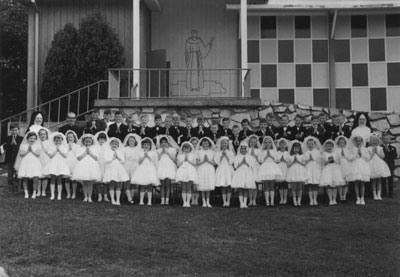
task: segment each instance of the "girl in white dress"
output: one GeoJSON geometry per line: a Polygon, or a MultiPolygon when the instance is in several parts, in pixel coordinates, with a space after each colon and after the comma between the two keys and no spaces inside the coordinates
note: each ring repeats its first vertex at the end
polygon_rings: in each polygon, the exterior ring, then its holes
{"type": "Polygon", "coordinates": [[[352,151],[353,149],[348,147],[348,139],[344,136],[338,136],[335,141],[336,145],[336,150],[338,154],[340,161],[340,166],[342,174],[344,178],[345,182],[342,186],[338,186],[339,197],[341,201],[346,201],[347,191],[348,193],[348,187],[349,177],[353,170],[353,163],[350,161],[354,160],[355,156],[354,152],[352,151]]]}
{"type": "Polygon", "coordinates": [[[261,180],[263,182],[265,199],[266,203],[266,206],[274,206],[275,192],[275,180],[282,179],[282,172],[280,168],[277,164],[277,151],[273,140],[271,136],[266,136],[263,140],[262,145],[262,149],[259,156],[259,161],[261,165],[258,172],[258,180],[261,180]]]}
{"type": "MultiPolygon", "coordinates": [[[[41,127],[38,132],[40,147],[41,145],[40,154],[40,161],[43,169],[47,165],[50,160],[50,158],[48,154],[49,141],[48,141],[50,133],[50,132],[47,128],[43,127],[41,127]]],[[[43,175],[39,180],[38,185],[38,191],[36,196],[46,196],[46,192],[48,183],[48,176],[43,175]]]]}
{"type": "Polygon", "coordinates": [[[319,183],[321,178],[322,162],[321,154],[320,149],[321,147],[319,139],[314,137],[310,136],[304,139],[303,145],[303,149],[305,149],[304,158],[306,162],[306,166],[307,176],[306,184],[308,188],[308,193],[310,202],[309,205],[311,206],[318,205],[317,199],[318,193],[319,183]]]}
{"type": "Polygon", "coordinates": [[[196,161],[197,155],[193,152],[194,146],[189,142],[184,142],[181,146],[181,150],[177,157],[177,161],[178,167],[176,175],[176,181],[182,185],[182,191],[183,207],[190,207],[190,203],[192,195],[192,190],[193,184],[198,182],[198,177],[196,167],[196,161]]]}
{"type": "Polygon", "coordinates": [[[108,189],[107,185],[103,182],[106,165],[105,166],[104,155],[105,151],[110,147],[109,141],[109,137],[105,131],[99,131],[94,137],[95,141],[97,142],[98,150],[99,150],[98,155],[98,161],[101,171],[101,177],[100,181],[95,183],[94,186],[97,192],[98,196],[98,202],[102,202],[103,200],[103,195],[104,197],[104,201],[109,202],[108,195],[108,189]]]}
{"type": "Polygon", "coordinates": [[[216,170],[215,179],[216,180],[215,187],[221,187],[221,191],[223,202],[223,207],[229,207],[231,202],[231,189],[232,179],[234,171],[233,166],[232,167],[234,157],[235,157],[232,143],[228,137],[224,136],[217,141],[216,150],[214,157],[214,161],[218,166],[216,170]]]}
{"type": "Polygon", "coordinates": [[[21,144],[18,155],[21,157],[18,169],[18,178],[22,179],[25,196],[25,198],[29,198],[28,187],[28,180],[33,180],[33,190],[32,199],[36,199],[36,194],[38,191],[38,180],[42,175],[42,168],[39,157],[40,157],[40,145],[38,141],[38,135],[34,132],[28,132],[25,136],[21,144]]]}
{"type": "Polygon", "coordinates": [[[123,183],[129,180],[128,174],[123,165],[125,161],[124,155],[123,146],[122,142],[117,138],[114,137],[109,139],[109,147],[105,148],[103,154],[104,161],[105,165],[105,170],[103,178],[103,183],[107,184],[109,191],[111,199],[111,204],[116,205],[121,205],[120,203],[121,191],[123,183]]]}
{"type": "Polygon", "coordinates": [[[124,155],[125,161],[124,166],[129,176],[129,181],[125,182],[125,191],[128,201],[128,203],[133,204],[134,200],[133,201],[135,190],[137,188],[136,184],[131,184],[130,181],[135,171],[139,165],[139,156],[141,140],[140,136],[136,134],[128,134],[125,138],[123,143],[125,147],[124,148],[124,155]]]}
{"type": "Polygon", "coordinates": [[[382,146],[379,146],[380,142],[380,137],[376,134],[372,134],[369,139],[369,145],[368,149],[370,157],[369,163],[371,171],[371,175],[370,176],[373,194],[373,200],[382,200],[381,195],[382,186],[381,185],[381,178],[388,178],[391,174],[390,170],[387,164],[384,160],[385,156],[382,146]]]}
{"type": "Polygon", "coordinates": [[[147,192],[147,205],[152,205],[152,194],[153,186],[159,186],[160,184],[159,180],[157,176],[157,165],[158,161],[156,149],[154,142],[150,138],[146,137],[141,141],[141,146],[142,148],[139,153],[139,165],[133,174],[131,179],[131,183],[139,186],[140,194],[140,201],[139,205],[144,205],[144,197],[147,192]]]}
{"type": "Polygon", "coordinates": [[[75,167],[74,171],[72,175],[72,180],[82,183],[83,190],[84,196],[84,202],[92,203],[93,183],[101,181],[102,175],[100,166],[98,162],[99,152],[100,151],[96,141],[93,135],[89,134],[84,134],[77,143],[81,146],[77,152],[77,156],[78,162],[75,167]]]}
{"type": "Polygon", "coordinates": [[[50,159],[46,166],[44,167],[43,174],[51,178],[50,186],[51,196],[50,200],[55,200],[55,185],[57,181],[57,191],[58,193],[57,200],[61,200],[62,190],[62,181],[70,176],[70,170],[67,161],[68,152],[68,148],[65,136],[62,133],[56,132],[50,136],[49,141],[49,146],[47,150],[47,153],[50,159]]]}
{"type": "MultiPolygon", "coordinates": [[[[192,194],[191,205],[199,205],[199,201],[198,182],[198,178],[197,180],[193,185],[192,194]]],[[[196,157],[197,160],[197,151],[198,153],[197,147],[199,140],[197,137],[192,137],[189,141],[193,146],[193,153],[196,157]]],[[[197,163],[196,165],[196,171],[197,169],[197,163]]]]}
{"type": "MultiPolygon", "coordinates": [[[[69,167],[70,172],[70,176],[73,172],[78,161],[76,157],[77,152],[79,148],[78,143],[77,145],[78,139],[77,135],[74,131],[70,130],[66,132],[66,139],[68,148],[67,163],[69,167]]],[[[77,186],[77,182],[71,180],[71,175],[70,177],[70,178],[66,178],[65,182],[65,186],[67,194],[66,198],[69,199],[75,199],[76,197],[77,186]],[[71,182],[72,184],[72,197],[71,194],[71,182]]]]}
{"type": "Polygon", "coordinates": [[[324,187],[327,188],[327,192],[329,200],[329,205],[337,205],[337,200],[336,202],[337,194],[337,186],[343,186],[345,183],[340,166],[340,157],[335,149],[335,142],[330,139],[324,142],[322,156],[323,168],[321,174],[320,182],[320,187],[324,187]]]}
{"type": "Polygon", "coordinates": [[[353,162],[352,160],[353,168],[352,172],[349,176],[349,182],[355,182],[356,205],[365,205],[364,195],[365,193],[365,182],[369,182],[371,173],[370,167],[368,162],[370,159],[369,151],[365,146],[365,142],[361,136],[350,137],[351,144],[350,147],[353,147],[355,155],[353,162]]]}
{"type": "Polygon", "coordinates": [[[234,159],[234,164],[235,170],[232,181],[232,189],[238,189],[239,195],[240,208],[248,208],[247,203],[248,191],[256,188],[256,184],[254,172],[253,168],[255,163],[257,162],[254,157],[254,156],[249,153],[249,148],[247,142],[243,141],[240,145],[238,149],[238,153],[234,159]]]}
{"type": "Polygon", "coordinates": [[[287,166],[287,162],[289,158],[288,145],[288,141],[284,138],[282,138],[277,141],[278,151],[277,149],[276,159],[278,166],[281,170],[282,174],[281,178],[277,178],[276,183],[277,181],[279,191],[280,199],[280,200],[279,204],[283,205],[287,204],[288,186],[287,182],[286,181],[286,177],[288,168],[287,166]]]}
{"type": "Polygon", "coordinates": [[[175,181],[177,168],[176,163],[177,150],[179,147],[173,139],[172,137],[164,135],[157,137],[157,152],[159,163],[158,161],[157,175],[160,181],[161,185],[161,205],[169,205],[169,199],[171,187],[171,182],[175,181]]]}
{"type": "Polygon", "coordinates": [[[198,168],[198,191],[200,191],[202,195],[202,202],[203,202],[202,206],[211,208],[210,199],[210,192],[214,190],[215,186],[215,171],[214,152],[215,146],[211,139],[204,137],[199,140],[198,147],[198,152],[197,154],[198,158],[197,162],[198,168]]]}
{"type": "Polygon", "coordinates": [[[260,166],[259,160],[260,152],[261,145],[260,144],[258,136],[254,135],[250,135],[247,139],[249,148],[249,153],[254,157],[255,161],[252,166],[252,169],[257,183],[256,188],[252,189],[249,189],[248,193],[249,195],[249,201],[248,206],[255,206],[258,204],[256,203],[258,190],[258,185],[262,186],[262,182],[258,178],[258,174],[260,166]]]}
{"type": "Polygon", "coordinates": [[[292,189],[292,193],[293,201],[294,206],[301,206],[302,194],[302,188],[304,184],[308,177],[307,172],[305,166],[305,160],[303,155],[302,146],[298,139],[291,142],[289,150],[290,156],[288,160],[288,170],[286,178],[287,181],[290,185],[292,189]]]}

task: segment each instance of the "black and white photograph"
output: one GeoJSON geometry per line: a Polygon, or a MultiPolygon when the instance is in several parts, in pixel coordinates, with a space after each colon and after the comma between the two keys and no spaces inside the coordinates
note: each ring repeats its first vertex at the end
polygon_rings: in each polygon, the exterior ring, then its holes
{"type": "Polygon", "coordinates": [[[400,0],[0,0],[0,277],[47,277],[214,276],[331,277],[400,276],[400,0]]]}

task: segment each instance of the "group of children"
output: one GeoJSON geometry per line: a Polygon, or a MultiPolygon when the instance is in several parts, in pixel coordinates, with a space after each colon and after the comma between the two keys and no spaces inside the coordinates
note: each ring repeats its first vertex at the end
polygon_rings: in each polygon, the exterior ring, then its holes
{"type": "MultiPolygon", "coordinates": [[[[286,121],[279,127],[270,125],[271,115],[260,121],[260,131],[253,133],[244,119],[241,130],[236,124],[231,130],[229,119],[223,119],[220,126],[214,118],[211,128],[204,127],[204,118],[197,119],[198,126],[193,129],[190,123],[186,128],[170,122],[177,117],[166,117],[166,126],[162,126],[156,116],[156,126],[151,129],[147,126],[147,117],[141,116],[141,127],[124,124],[121,112],[116,112],[116,122],[108,125],[108,131],[86,132],[79,138],[73,130],[51,133],[43,126],[38,132],[28,131],[20,144],[14,165],[18,178],[22,180],[25,198],[29,198],[28,181],[33,179],[33,191],[31,198],[46,196],[47,184],[50,179],[50,200],[61,199],[64,184],[67,199],[75,199],[77,195],[77,183],[81,184],[85,202],[92,202],[93,190],[95,186],[98,196],[97,201],[110,201],[115,205],[121,205],[121,194],[124,189],[128,203],[134,204],[134,191],[139,190],[139,205],[151,205],[154,188],[161,193],[161,205],[168,205],[172,184],[180,184],[182,193],[183,207],[198,205],[200,194],[203,207],[211,207],[210,194],[216,188],[220,188],[224,208],[232,204],[232,191],[237,191],[241,209],[256,205],[258,191],[263,190],[266,206],[275,206],[275,190],[279,191],[279,204],[287,204],[290,189],[294,207],[302,205],[303,188],[307,188],[310,206],[318,205],[317,198],[320,188],[326,189],[330,205],[337,205],[337,193],[341,201],[346,200],[349,183],[354,183],[357,204],[365,205],[365,182],[371,182],[374,200],[381,200],[381,178],[389,178],[392,173],[385,160],[384,150],[389,146],[390,134],[382,134],[383,147],[379,135],[371,134],[367,139],[353,134],[341,125],[337,127],[314,122],[308,130],[300,126],[288,127],[286,121]]],[[[14,141],[19,127],[11,124],[11,130],[14,141]]],[[[285,115],[281,121],[288,120],[285,115]]]]}

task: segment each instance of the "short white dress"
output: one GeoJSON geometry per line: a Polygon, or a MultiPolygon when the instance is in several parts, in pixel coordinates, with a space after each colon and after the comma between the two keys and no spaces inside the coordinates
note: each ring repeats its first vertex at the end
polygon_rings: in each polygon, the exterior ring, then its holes
{"type": "Polygon", "coordinates": [[[55,153],[55,154],[49,161],[46,165],[43,170],[43,174],[46,176],[53,175],[57,176],[61,176],[65,178],[70,176],[70,169],[67,162],[67,158],[63,156],[62,155],[62,154],[66,156],[68,155],[68,146],[66,145],[60,145],[59,148],[60,152],[58,152],[56,147],[51,147],[48,149],[48,153],[52,155],[55,153]]]}
{"type": "Polygon", "coordinates": [[[278,167],[280,168],[282,174],[281,178],[277,178],[276,181],[278,182],[282,182],[286,181],[287,171],[288,171],[287,162],[290,158],[289,152],[287,151],[277,151],[276,155],[276,159],[278,167]]]}
{"type": "Polygon", "coordinates": [[[326,164],[323,168],[321,174],[321,178],[319,182],[319,186],[322,187],[333,187],[342,186],[345,184],[345,180],[342,174],[342,173],[339,162],[340,162],[340,158],[338,157],[337,152],[330,153],[324,152],[322,154],[322,159],[323,163],[324,163],[328,162],[330,157],[334,160],[332,161],[334,162],[326,164]]]}
{"type": "MultiPolygon", "coordinates": [[[[159,159],[157,170],[157,174],[159,179],[162,180],[169,179],[174,181],[176,177],[177,167],[174,161],[172,161],[170,157],[166,154],[163,154],[159,159]]],[[[167,153],[173,157],[176,157],[177,153],[176,149],[172,147],[168,147],[166,150],[167,153]]],[[[161,148],[156,151],[159,156],[162,152],[162,148],[161,148]]]]}
{"type": "MultiPolygon", "coordinates": [[[[100,166],[97,160],[95,160],[91,155],[87,154],[80,160],[79,160],[75,167],[74,171],[72,175],[72,180],[79,181],[86,181],[101,182],[102,174],[100,166]]],[[[99,147],[94,146],[90,146],[89,148],[92,155],[98,159],[99,155],[99,147]]],[[[86,152],[87,147],[81,147],[77,152],[77,157],[79,157],[86,152]]]]}
{"type": "MultiPolygon", "coordinates": [[[[287,172],[286,181],[289,183],[295,183],[300,182],[304,183],[307,180],[308,176],[306,168],[302,165],[296,162],[289,167],[287,172]]],[[[297,154],[296,155],[290,156],[289,156],[288,160],[291,164],[294,160],[294,157],[296,156],[298,161],[304,163],[304,159],[303,155],[297,154]]]]}
{"type": "Polygon", "coordinates": [[[268,150],[264,150],[260,152],[259,158],[259,162],[263,164],[259,167],[258,176],[257,180],[264,181],[272,181],[283,178],[281,168],[277,165],[276,161],[277,157],[277,153],[274,149],[270,149],[269,152],[269,157],[268,154],[268,150]]]}
{"type": "Polygon", "coordinates": [[[306,184],[315,184],[313,185],[319,184],[321,177],[322,164],[321,163],[322,159],[320,151],[313,149],[312,151],[308,150],[303,154],[305,161],[309,161],[306,165],[307,177],[306,184]]]}
{"type": "Polygon", "coordinates": [[[191,164],[196,164],[196,160],[197,156],[192,152],[187,154],[182,153],[178,155],[177,160],[178,164],[180,164],[179,168],[177,170],[176,177],[176,181],[179,182],[189,182],[198,183],[198,176],[196,167],[191,164]],[[187,160],[189,161],[185,161],[186,155],[187,155],[187,160]]]}
{"type": "MultiPolygon", "coordinates": [[[[390,170],[386,162],[382,159],[375,153],[373,153],[373,147],[368,147],[368,150],[371,158],[369,161],[371,172],[370,178],[372,179],[379,178],[386,178],[390,176],[391,174],[390,170]]],[[[379,154],[384,156],[383,147],[379,146],[377,146],[377,151],[379,154]]]]}
{"type": "Polygon", "coordinates": [[[250,155],[254,157],[254,161],[255,161],[252,166],[252,168],[255,180],[257,181],[255,182],[259,182],[263,181],[258,178],[260,166],[259,160],[260,154],[261,153],[260,149],[254,148],[248,148],[248,151],[250,155]]]}
{"type": "Polygon", "coordinates": [[[348,178],[350,182],[354,181],[358,181],[369,182],[370,180],[371,170],[368,162],[370,159],[370,157],[368,149],[364,147],[359,148],[361,152],[361,156],[357,149],[354,149],[355,155],[355,157],[352,163],[352,172],[348,177],[348,178]]]}
{"type": "Polygon", "coordinates": [[[353,169],[354,164],[355,163],[351,162],[355,157],[355,153],[350,149],[346,148],[340,149],[339,147],[336,151],[336,154],[339,158],[340,166],[342,174],[345,180],[345,181],[349,182],[350,181],[350,177],[353,173],[354,167],[353,169]]]}
{"type": "MultiPolygon", "coordinates": [[[[159,186],[160,182],[157,173],[157,164],[158,160],[156,151],[147,151],[148,158],[147,156],[143,161],[136,169],[131,179],[131,184],[135,184],[141,186],[149,186],[147,185],[159,186]]],[[[145,158],[145,153],[142,148],[139,153],[139,160],[145,158]]]]}
{"type": "Polygon", "coordinates": [[[111,181],[118,182],[126,182],[130,180],[130,179],[127,172],[124,167],[123,164],[125,160],[123,151],[118,149],[114,151],[111,149],[104,149],[103,155],[105,168],[103,179],[104,184],[105,183],[110,183],[111,181]],[[118,158],[118,159],[114,156],[115,154],[115,152],[118,158]]]}
{"type": "Polygon", "coordinates": [[[228,150],[224,150],[227,156],[221,159],[223,151],[219,151],[215,153],[214,157],[214,161],[218,166],[215,173],[215,187],[227,187],[231,186],[234,172],[233,166],[232,166],[234,158],[234,154],[232,151],[228,150]]]}
{"type": "MultiPolygon", "coordinates": [[[[44,169],[50,160],[50,158],[47,154],[48,151],[50,146],[49,144],[50,144],[48,140],[44,141],[40,141],[39,139],[40,151],[40,162],[42,166],[43,170],[44,169]]],[[[44,178],[47,176],[43,174],[42,178],[44,178]]]]}
{"type": "MultiPolygon", "coordinates": [[[[43,170],[39,157],[35,156],[33,153],[29,152],[26,156],[22,157],[21,157],[18,170],[18,178],[33,178],[38,177],[38,178],[42,177],[43,173],[43,170]]],[[[20,146],[19,154],[24,154],[28,152],[29,145],[25,144],[20,146]]],[[[39,154],[40,152],[41,146],[39,145],[32,145],[32,149],[35,153],[39,154]]]]}
{"type": "MultiPolygon", "coordinates": [[[[215,169],[213,165],[208,162],[198,166],[198,190],[201,191],[211,191],[215,189],[215,169]]],[[[211,150],[205,150],[201,149],[197,153],[199,161],[202,162],[205,160],[205,156],[209,157],[208,158],[208,161],[213,161],[214,157],[214,152],[211,150]]]]}
{"type": "Polygon", "coordinates": [[[249,153],[244,156],[242,154],[238,154],[234,159],[234,166],[236,169],[233,175],[232,183],[231,187],[237,189],[256,189],[256,182],[253,168],[252,166],[257,162],[253,156],[252,157],[249,153]],[[243,160],[243,157],[248,165],[242,165],[238,168],[239,164],[241,164],[243,160]]]}
{"type": "Polygon", "coordinates": [[[129,178],[131,179],[135,171],[139,165],[139,154],[141,149],[138,147],[130,147],[128,146],[124,148],[124,158],[125,160],[124,165],[123,163],[125,169],[128,174],[129,178]]]}
{"type": "Polygon", "coordinates": [[[72,144],[68,144],[68,154],[66,159],[70,172],[71,176],[74,171],[75,167],[78,162],[77,157],[76,155],[79,150],[80,146],[74,143],[72,144]]]}
{"type": "Polygon", "coordinates": [[[98,163],[100,167],[101,171],[101,177],[100,181],[102,182],[104,178],[104,175],[106,167],[104,157],[106,151],[110,149],[108,144],[106,143],[101,144],[103,145],[98,145],[98,163]]]}

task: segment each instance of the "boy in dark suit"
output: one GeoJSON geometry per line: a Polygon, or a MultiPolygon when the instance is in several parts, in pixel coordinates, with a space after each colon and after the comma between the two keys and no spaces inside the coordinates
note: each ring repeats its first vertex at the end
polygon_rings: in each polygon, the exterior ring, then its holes
{"type": "Polygon", "coordinates": [[[393,197],[393,179],[395,166],[395,162],[394,161],[397,157],[397,151],[395,147],[391,145],[390,144],[391,137],[389,133],[384,133],[382,136],[382,145],[385,156],[384,160],[387,164],[390,170],[391,174],[391,176],[387,178],[382,178],[382,192],[383,196],[392,197],[393,197]]]}
{"type": "Polygon", "coordinates": [[[210,137],[208,138],[212,139],[212,135],[210,129],[204,126],[205,121],[203,117],[198,117],[197,120],[198,126],[192,129],[192,137],[196,137],[200,139],[201,138],[206,137],[210,137]]]}
{"type": "Polygon", "coordinates": [[[322,144],[324,140],[325,136],[325,132],[324,128],[320,126],[319,117],[317,116],[313,116],[311,121],[312,125],[307,129],[307,136],[312,136],[318,139],[319,139],[320,143],[322,144]]]}
{"type": "Polygon", "coordinates": [[[110,138],[113,137],[119,138],[122,142],[123,142],[125,138],[128,133],[128,128],[123,122],[123,117],[121,112],[120,111],[116,111],[118,112],[115,112],[115,123],[111,124],[108,129],[108,131],[107,133],[110,138]]]}
{"type": "Polygon", "coordinates": [[[284,138],[289,140],[290,132],[288,124],[289,124],[289,119],[288,115],[284,114],[281,118],[281,123],[280,121],[281,126],[277,128],[276,136],[276,140],[281,139],[279,138],[284,138]]]}
{"type": "Polygon", "coordinates": [[[211,138],[214,143],[215,145],[220,137],[218,130],[218,125],[214,124],[213,125],[212,124],[210,128],[211,134],[211,138]]]}
{"type": "Polygon", "coordinates": [[[8,175],[8,185],[10,186],[10,190],[14,192],[17,187],[14,184],[16,171],[15,171],[14,167],[15,161],[17,157],[20,145],[22,143],[23,137],[19,135],[19,125],[16,123],[11,123],[9,128],[10,132],[11,135],[6,138],[5,142],[2,146],[5,152],[5,164],[7,165],[8,175]]]}
{"type": "Polygon", "coordinates": [[[232,140],[233,146],[235,150],[236,154],[240,144],[241,141],[239,135],[240,131],[240,127],[238,125],[234,125],[232,128],[232,140]]]}
{"type": "Polygon", "coordinates": [[[64,125],[59,128],[59,132],[63,133],[65,135],[66,132],[70,130],[74,131],[77,135],[79,139],[80,138],[82,134],[82,130],[83,131],[79,126],[75,125],[76,121],[76,114],[73,112],[68,112],[66,120],[67,124],[64,125]]]}
{"type": "Polygon", "coordinates": [[[250,123],[248,119],[246,118],[241,121],[241,123],[242,129],[239,134],[239,138],[242,140],[247,138],[249,136],[253,134],[253,133],[249,128],[250,123]]]}
{"type": "Polygon", "coordinates": [[[146,115],[141,115],[140,118],[140,122],[141,126],[137,129],[137,133],[141,138],[150,137],[148,138],[152,138],[154,137],[153,130],[152,128],[148,127],[148,116],[146,115]]]}
{"type": "Polygon", "coordinates": [[[333,123],[332,130],[331,138],[334,140],[339,136],[345,136],[346,138],[350,138],[351,134],[351,129],[349,126],[345,125],[345,118],[343,114],[339,114],[341,115],[333,115],[332,118],[333,123]]]}
{"type": "Polygon", "coordinates": [[[186,130],[185,129],[184,127],[180,126],[180,118],[178,114],[174,114],[172,117],[172,126],[170,129],[170,133],[171,137],[176,141],[174,142],[178,142],[178,138],[183,136],[184,135],[186,130]]]}
{"type": "Polygon", "coordinates": [[[289,140],[297,140],[301,142],[303,141],[305,137],[307,132],[306,128],[302,125],[302,119],[300,116],[296,116],[295,119],[295,126],[291,127],[289,127],[289,140]]]}
{"type": "Polygon", "coordinates": [[[222,121],[222,129],[219,129],[218,132],[219,137],[225,136],[230,138],[231,140],[232,138],[232,130],[229,128],[230,124],[230,119],[228,118],[223,118],[222,121]]]}
{"type": "Polygon", "coordinates": [[[84,131],[85,135],[87,133],[94,135],[99,132],[101,131],[105,131],[107,127],[107,126],[106,122],[102,119],[99,118],[99,111],[100,110],[96,109],[92,111],[91,120],[87,122],[84,131]]]}
{"type": "Polygon", "coordinates": [[[186,117],[185,122],[185,129],[181,138],[179,139],[178,137],[179,142],[176,143],[180,144],[184,142],[189,141],[192,137],[193,128],[192,125],[192,118],[190,117],[186,117]]]}
{"type": "Polygon", "coordinates": [[[326,122],[327,118],[327,115],[324,113],[320,113],[319,118],[320,125],[324,131],[324,134],[323,141],[320,142],[323,143],[327,140],[332,138],[332,125],[326,122]]]}
{"type": "Polygon", "coordinates": [[[157,136],[166,134],[165,133],[165,128],[161,126],[162,122],[162,118],[161,115],[157,114],[156,114],[154,118],[155,122],[155,126],[152,129],[153,137],[154,135],[153,140],[155,141],[157,136]]]}
{"type": "Polygon", "coordinates": [[[275,140],[275,134],[270,130],[272,129],[267,129],[268,125],[267,124],[267,120],[263,118],[261,119],[260,120],[260,130],[255,133],[259,138],[260,143],[262,143],[265,137],[268,136],[272,137],[273,140],[275,140]]]}

